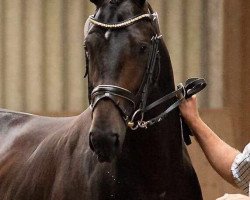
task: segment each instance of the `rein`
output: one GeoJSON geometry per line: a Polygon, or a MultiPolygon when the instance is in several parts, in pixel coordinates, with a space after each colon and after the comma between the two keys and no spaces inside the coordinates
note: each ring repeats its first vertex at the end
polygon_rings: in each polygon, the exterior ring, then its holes
{"type": "Polygon", "coordinates": [[[174,91],[166,95],[150,104],[150,105],[146,106],[142,109],[138,109],[134,114],[130,123],[134,123],[131,125],[135,126],[136,129],[140,127],[141,128],[146,128],[155,124],[161,121],[173,110],[180,105],[183,100],[188,98],[204,89],[206,87],[206,83],[204,79],[196,78],[191,78],[186,81],[185,86],[181,83],[177,85],[177,90],[174,91]],[[164,111],[157,116],[153,118],[146,121],[143,121],[143,117],[145,113],[151,110],[161,104],[173,98],[176,98],[175,102],[164,111]],[[134,122],[134,118],[140,113],[142,117],[141,120],[136,122],[137,123],[136,127],[134,122]]]}
{"type": "MultiPolygon", "coordinates": [[[[120,87],[115,85],[99,85],[93,89],[88,78],[89,90],[89,96],[90,106],[93,110],[98,102],[103,99],[109,99],[113,101],[113,102],[121,112],[125,122],[127,126],[133,130],[140,128],[147,128],[152,125],[161,121],[173,110],[180,105],[181,102],[186,98],[188,98],[205,88],[206,84],[205,80],[196,78],[188,79],[185,85],[181,84],[178,85],[176,90],[171,93],[166,95],[159,99],[149,105],[147,103],[150,87],[153,83],[153,77],[156,70],[156,67],[160,68],[160,64],[159,43],[162,36],[157,33],[151,40],[151,45],[147,67],[140,87],[136,95],[130,91],[125,88],[120,87]],[[146,121],[144,120],[144,116],[148,111],[171,99],[175,99],[175,102],[164,111],[157,116],[153,118],[146,121]],[[121,105],[118,97],[125,99],[129,105],[133,107],[133,111],[121,105]]],[[[114,24],[107,24],[99,21],[94,18],[94,16],[90,16],[88,20],[94,25],[99,26],[103,28],[110,29],[118,29],[126,27],[131,25],[143,19],[150,19],[153,23],[158,33],[158,18],[157,13],[149,13],[134,17],[122,22],[114,24]]],[[[89,68],[89,64],[88,57],[86,51],[86,71],[85,78],[88,74],[89,68]]]]}

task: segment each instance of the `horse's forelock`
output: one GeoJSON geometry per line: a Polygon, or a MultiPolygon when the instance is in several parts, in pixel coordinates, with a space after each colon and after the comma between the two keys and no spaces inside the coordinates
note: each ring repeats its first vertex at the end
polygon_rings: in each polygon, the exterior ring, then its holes
{"type": "Polygon", "coordinates": [[[143,4],[140,0],[112,0],[108,1],[108,0],[103,3],[101,7],[98,8],[96,13],[97,15],[97,19],[100,15],[100,20],[106,23],[110,23],[113,21],[109,19],[117,19],[122,17],[116,17],[119,16],[123,16],[124,19],[123,20],[133,17],[137,15],[143,14],[143,12],[148,11],[148,8],[146,8],[148,6],[142,6],[145,5],[145,0],[143,4]]]}

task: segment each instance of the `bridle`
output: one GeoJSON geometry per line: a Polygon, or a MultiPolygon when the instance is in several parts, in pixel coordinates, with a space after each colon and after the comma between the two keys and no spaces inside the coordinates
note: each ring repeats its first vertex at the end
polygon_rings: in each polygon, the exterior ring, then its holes
{"type": "MultiPolygon", "coordinates": [[[[95,19],[93,15],[88,18],[89,22],[93,25],[99,26],[106,29],[121,29],[131,25],[141,20],[146,19],[151,21],[154,26],[156,30],[156,35],[152,37],[151,44],[147,66],[141,85],[138,90],[136,94],[135,94],[127,89],[114,85],[99,85],[92,89],[88,75],[89,93],[90,108],[94,109],[98,102],[104,99],[110,99],[116,106],[121,112],[125,122],[127,126],[133,130],[140,128],[145,128],[159,122],[163,119],[174,109],[179,106],[183,99],[187,98],[200,91],[206,86],[204,79],[189,79],[185,85],[181,84],[178,85],[176,90],[171,93],[164,96],[158,100],[148,105],[147,102],[151,87],[153,83],[153,78],[156,72],[157,68],[160,69],[160,64],[159,43],[162,37],[159,33],[158,17],[157,13],[153,13],[150,7],[149,13],[140,15],[116,24],[110,24],[104,23],[95,19]],[[164,102],[165,102],[171,99],[175,99],[175,102],[162,113],[155,117],[149,120],[144,120],[145,113],[151,110],[164,102]],[[125,99],[130,108],[132,107],[132,111],[126,107],[120,104],[119,98],[125,99]]],[[[86,71],[85,78],[88,74],[89,68],[88,56],[86,51],[86,71]]]]}

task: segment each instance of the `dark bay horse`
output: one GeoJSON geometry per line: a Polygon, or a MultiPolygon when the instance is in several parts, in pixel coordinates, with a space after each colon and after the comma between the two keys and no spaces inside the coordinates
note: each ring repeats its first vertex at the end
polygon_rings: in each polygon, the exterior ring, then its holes
{"type": "Polygon", "coordinates": [[[39,116],[5,110],[0,110],[0,199],[7,200],[159,200],[202,200],[200,187],[185,146],[182,135],[179,112],[176,108],[166,116],[155,119],[155,113],[162,113],[175,102],[175,98],[152,109],[147,108],[150,104],[175,90],[172,68],[168,52],[159,34],[157,19],[150,6],[145,0],[92,0],[96,5],[95,15],[90,17],[85,40],[87,65],[87,73],[89,81],[89,98],[91,106],[78,116],[57,118],[39,116]]]}

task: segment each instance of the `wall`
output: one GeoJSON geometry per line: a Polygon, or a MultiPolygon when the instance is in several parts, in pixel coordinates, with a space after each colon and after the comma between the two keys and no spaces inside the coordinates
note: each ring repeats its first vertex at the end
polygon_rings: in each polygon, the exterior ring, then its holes
{"type": "Polygon", "coordinates": [[[87,106],[86,97],[86,84],[83,79],[84,70],[83,47],[83,28],[85,20],[88,15],[89,5],[85,0],[76,0],[72,1],[64,0],[1,0],[0,3],[0,24],[1,31],[0,36],[0,77],[0,105],[5,108],[30,112],[53,111],[78,111],[87,106]]]}
{"type": "Polygon", "coordinates": [[[249,24],[250,14],[250,1],[244,1],[246,2],[242,5],[243,11],[243,23],[242,30],[243,34],[242,36],[243,52],[243,70],[242,87],[243,89],[242,93],[244,94],[242,99],[240,100],[243,100],[242,108],[243,112],[242,111],[244,122],[243,120],[242,129],[242,138],[244,138],[243,143],[243,145],[250,141],[250,106],[249,102],[250,98],[250,83],[249,79],[250,71],[250,28],[249,24]]]}
{"type": "Polygon", "coordinates": [[[224,90],[225,92],[223,97],[224,99],[224,106],[230,109],[233,115],[233,122],[235,129],[234,135],[237,145],[241,148],[250,141],[250,106],[249,102],[250,98],[249,90],[250,86],[249,78],[250,66],[250,30],[249,25],[250,9],[250,5],[249,1],[240,1],[228,0],[224,7],[225,12],[224,37],[224,90]]]}

